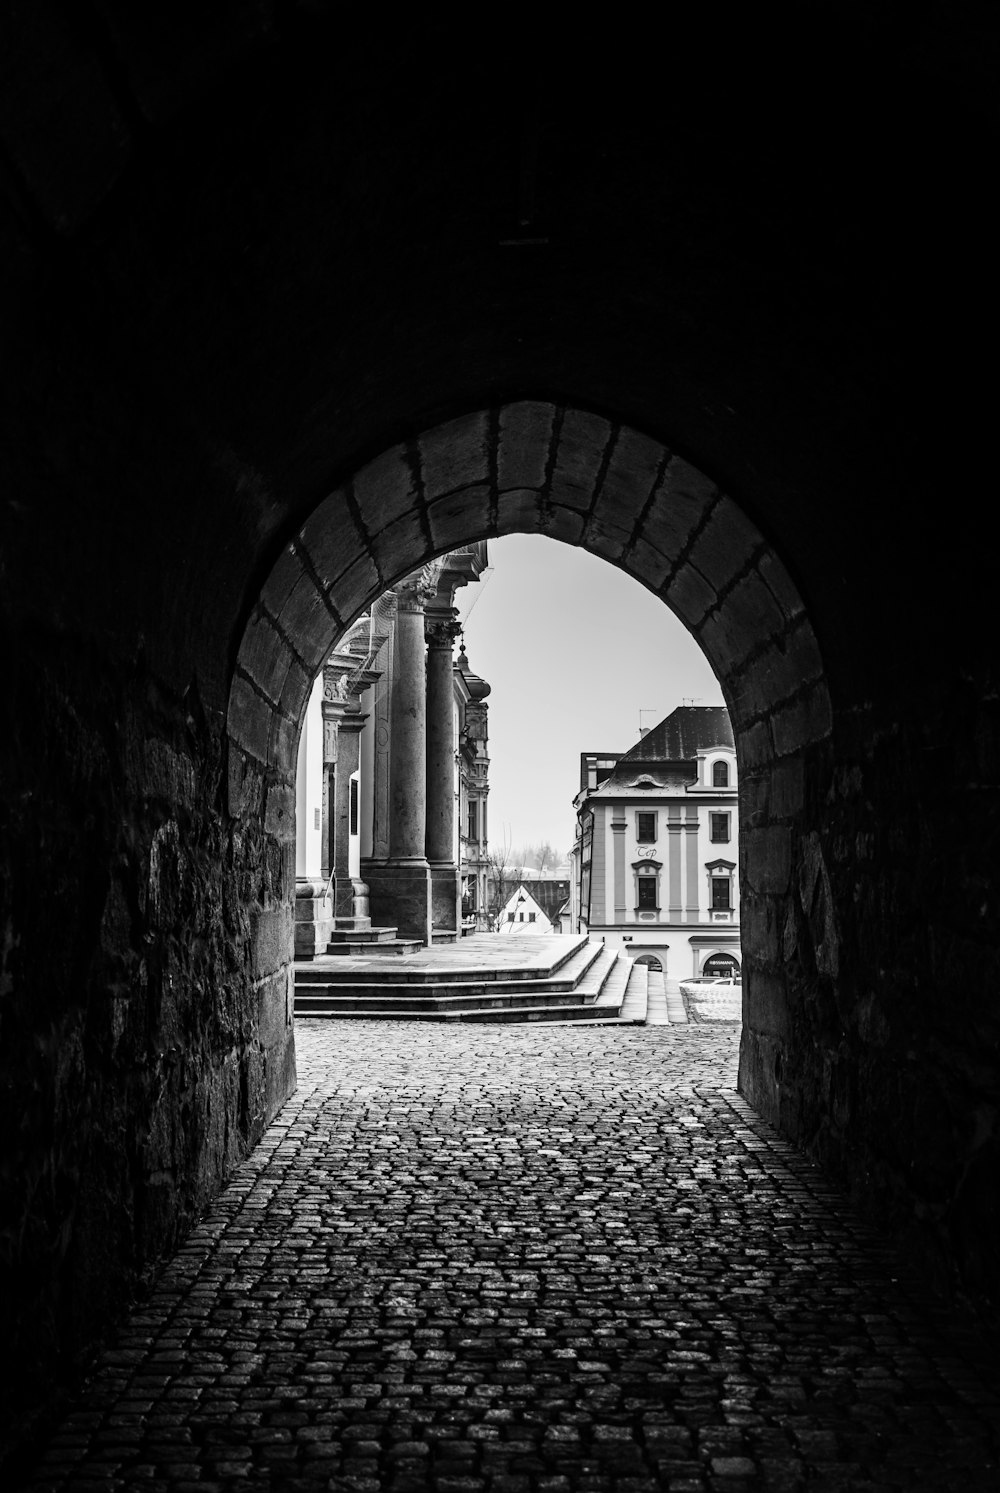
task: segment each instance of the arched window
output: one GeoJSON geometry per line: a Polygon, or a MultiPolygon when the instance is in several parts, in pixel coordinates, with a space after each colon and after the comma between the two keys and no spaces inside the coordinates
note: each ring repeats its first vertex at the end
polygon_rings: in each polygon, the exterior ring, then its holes
{"type": "Polygon", "coordinates": [[[729,766],[727,762],[719,760],[715,762],[712,769],[713,779],[713,786],[719,788],[729,787],[729,766]]]}

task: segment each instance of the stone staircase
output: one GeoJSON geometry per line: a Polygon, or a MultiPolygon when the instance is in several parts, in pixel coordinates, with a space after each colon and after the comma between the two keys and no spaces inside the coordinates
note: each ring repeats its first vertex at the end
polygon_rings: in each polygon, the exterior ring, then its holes
{"type": "Polygon", "coordinates": [[[377,955],[378,941],[370,943],[362,957],[339,955],[295,967],[295,1011],[297,1016],[350,1019],[484,1022],[488,1023],[569,1022],[636,1024],[645,1021],[646,971],[623,954],[581,936],[523,937],[478,934],[453,946],[426,948],[385,961],[377,955]]]}
{"type": "Polygon", "coordinates": [[[399,938],[396,927],[339,928],[335,926],[331,932],[325,951],[327,957],[357,957],[411,954],[417,952],[422,946],[421,941],[399,938]]]}

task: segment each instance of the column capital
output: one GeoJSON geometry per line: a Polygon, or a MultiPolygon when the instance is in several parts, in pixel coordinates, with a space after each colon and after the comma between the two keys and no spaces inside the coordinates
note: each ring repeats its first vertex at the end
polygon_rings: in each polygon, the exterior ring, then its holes
{"type": "Polygon", "coordinates": [[[455,609],[449,609],[446,613],[430,612],[425,613],[425,640],[430,647],[447,651],[450,655],[456,638],[461,634],[462,629],[456,618],[455,609]]]}
{"type": "Polygon", "coordinates": [[[397,612],[421,613],[436,594],[437,573],[433,563],[396,584],[393,589],[395,594],[397,612]]]}

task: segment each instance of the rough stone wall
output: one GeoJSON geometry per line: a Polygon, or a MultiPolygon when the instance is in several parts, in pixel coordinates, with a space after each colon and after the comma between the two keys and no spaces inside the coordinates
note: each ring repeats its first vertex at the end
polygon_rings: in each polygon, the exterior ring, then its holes
{"type": "Polygon", "coordinates": [[[988,1311],[997,1310],[996,1262],[1000,1255],[1000,1111],[1000,1036],[998,911],[991,866],[1000,818],[994,788],[1000,774],[996,695],[965,679],[948,693],[928,690],[918,710],[893,715],[874,706],[847,713],[837,724],[837,753],[824,764],[825,791],[811,804],[797,869],[771,862],[776,893],[752,898],[752,926],[743,930],[753,967],[749,983],[750,1022],[744,1032],[740,1083],[751,1102],[846,1183],[867,1212],[902,1241],[943,1296],[961,1295],[988,1311]]]}
{"type": "Polygon", "coordinates": [[[174,1248],[235,1163],[245,1155],[294,1083],[288,898],[295,874],[286,847],[267,832],[263,817],[239,826],[225,813],[222,735],[208,724],[195,690],[178,699],[139,666],[110,681],[94,656],[49,637],[21,639],[8,703],[13,707],[0,747],[0,773],[10,797],[0,828],[0,1037],[4,1053],[0,1108],[4,1155],[0,1251],[3,1291],[0,1333],[18,1372],[5,1399],[4,1434],[52,1398],[52,1383],[69,1380],[164,1255],[174,1248]]]}

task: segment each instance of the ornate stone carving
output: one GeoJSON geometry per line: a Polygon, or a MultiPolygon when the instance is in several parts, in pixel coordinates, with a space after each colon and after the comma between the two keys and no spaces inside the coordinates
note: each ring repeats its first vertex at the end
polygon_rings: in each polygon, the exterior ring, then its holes
{"type": "Polygon", "coordinates": [[[455,619],[455,614],[453,610],[448,614],[428,614],[425,619],[425,638],[429,647],[445,650],[451,653],[454,642],[461,632],[461,626],[455,619]]]}

